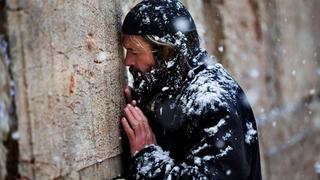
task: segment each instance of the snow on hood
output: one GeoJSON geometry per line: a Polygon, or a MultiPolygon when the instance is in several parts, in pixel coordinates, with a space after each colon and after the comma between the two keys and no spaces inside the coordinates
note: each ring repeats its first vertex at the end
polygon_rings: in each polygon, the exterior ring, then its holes
{"type": "Polygon", "coordinates": [[[187,44],[188,44],[187,34],[192,32],[197,33],[195,24],[193,18],[183,4],[178,0],[144,0],[131,9],[126,16],[122,26],[122,31],[124,34],[135,35],[141,35],[154,42],[161,45],[169,45],[179,52],[185,56],[191,57],[192,52],[188,48],[187,44]]]}

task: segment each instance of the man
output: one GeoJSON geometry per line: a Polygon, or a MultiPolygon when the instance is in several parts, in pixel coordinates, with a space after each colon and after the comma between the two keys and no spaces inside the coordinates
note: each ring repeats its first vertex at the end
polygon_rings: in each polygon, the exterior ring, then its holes
{"type": "Polygon", "coordinates": [[[130,173],[133,179],[257,179],[261,179],[259,152],[259,148],[255,120],[251,109],[242,90],[239,86],[220,64],[216,63],[214,57],[208,55],[206,51],[199,48],[199,39],[193,19],[184,6],[177,0],[144,0],[133,8],[127,15],[122,26],[123,38],[123,44],[127,51],[124,65],[129,66],[134,78],[133,88],[125,87],[125,93],[128,103],[124,110],[125,115],[121,121],[129,141],[132,163],[130,173]]]}

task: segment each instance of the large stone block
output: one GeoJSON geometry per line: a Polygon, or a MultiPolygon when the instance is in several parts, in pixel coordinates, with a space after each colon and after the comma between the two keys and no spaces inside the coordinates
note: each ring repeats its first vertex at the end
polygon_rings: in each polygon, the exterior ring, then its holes
{"type": "Polygon", "coordinates": [[[259,120],[261,128],[261,137],[262,143],[265,149],[268,149],[268,153],[266,150],[266,153],[272,154],[277,151],[277,149],[281,148],[283,144],[294,143],[292,141],[296,135],[300,133],[300,135],[307,134],[309,133],[309,130],[319,130],[319,115],[320,109],[317,107],[320,107],[319,99],[315,98],[312,102],[299,103],[277,108],[270,112],[259,116],[259,120]]]}
{"type": "Polygon", "coordinates": [[[261,116],[260,126],[261,128],[260,135],[261,147],[264,153],[263,154],[267,166],[266,179],[300,179],[306,177],[302,179],[315,179],[316,176],[313,167],[317,160],[319,160],[318,151],[320,144],[316,137],[319,135],[320,129],[320,105],[318,97],[303,103],[299,103],[290,106],[274,109],[271,113],[261,116]]]}
{"type": "Polygon", "coordinates": [[[11,102],[11,99],[9,95],[10,81],[8,69],[7,63],[6,65],[5,61],[5,55],[3,51],[1,50],[7,50],[4,46],[6,42],[4,40],[2,34],[0,34],[0,179],[4,179],[6,177],[7,173],[6,163],[7,159],[7,150],[4,144],[4,141],[6,141],[9,134],[10,126],[10,121],[9,110],[11,102]]]}
{"type": "Polygon", "coordinates": [[[256,1],[246,1],[243,3],[239,3],[235,1],[224,1],[217,5],[219,11],[221,15],[221,22],[223,27],[224,41],[223,51],[225,51],[224,59],[222,62],[243,88],[247,95],[250,103],[256,115],[271,108],[271,106],[268,98],[268,94],[269,87],[266,80],[268,76],[268,69],[270,65],[267,58],[264,56],[265,52],[264,41],[264,33],[261,28],[261,18],[259,12],[261,8],[256,1]]]}
{"type": "Polygon", "coordinates": [[[303,179],[314,180],[318,180],[320,175],[316,173],[315,168],[316,163],[319,162],[320,158],[319,154],[320,144],[319,138],[314,137],[319,137],[320,133],[319,131],[314,131],[302,139],[298,144],[294,144],[286,149],[284,149],[280,152],[269,157],[268,160],[270,164],[269,169],[269,173],[267,179],[274,180],[299,180],[303,179]]]}
{"type": "MultiPolygon", "coordinates": [[[[79,170],[116,156],[122,151],[120,144],[119,120],[121,108],[123,101],[121,92],[123,79],[121,62],[119,54],[119,39],[118,26],[119,22],[116,2],[102,1],[53,1],[47,2],[32,0],[25,1],[22,11],[8,11],[9,35],[11,50],[11,54],[14,65],[13,71],[14,77],[17,82],[17,113],[19,120],[19,131],[22,137],[19,141],[20,149],[20,170],[22,175],[34,179],[50,179],[70,174],[79,174],[79,170]]],[[[112,178],[110,174],[105,174],[100,178],[112,178]]],[[[111,166],[109,170],[116,167],[111,166]]]]}
{"type": "Polygon", "coordinates": [[[316,13],[314,9],[319,9],[320,5],[315,3],[316,2],[311,0],[303,2],[299,1],[294,3],[289,1],[277,1],[278,9],[278,15],[276,20],[278,23],[279,29],[278,46],[278,56],[279,74],[276,75],[279,80],[280,88],[278,93],[281,94],[281,100],[283,104],[295,103],[308,96],[319,93],[320,81],[320,76],[319,71],[320,67],[319,60],[319,34],[320,26],[316,17],[316,13]]]}

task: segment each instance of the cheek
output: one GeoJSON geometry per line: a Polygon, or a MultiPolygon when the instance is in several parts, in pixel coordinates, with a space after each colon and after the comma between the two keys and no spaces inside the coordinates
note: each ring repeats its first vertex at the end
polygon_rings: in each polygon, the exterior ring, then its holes
{"type": "Polygon", "coordinates": [[[144,62],[140,64],[141,68],[142,66],[144,70],[147,71],[151,70],[151,69],[155,64],[152,58],[148,57],[145,57],[144,61],[142,61],[144,62]]]}
{"type": "Polygon", "coordinates": [[[135,61],[136,59],[134,66],[141,71],[146,73],[147,72],[155,65],[155,62],[153,58],[153,55],[145,54],[140,54],[135,57],[135,61]]]}
{"type": "Polygon", "coordinates": [[[146,64],[148,64],[150,66],[154,66],[155,65],[155,61],[153,55],[148,55],[146,58],[146,64]]]}

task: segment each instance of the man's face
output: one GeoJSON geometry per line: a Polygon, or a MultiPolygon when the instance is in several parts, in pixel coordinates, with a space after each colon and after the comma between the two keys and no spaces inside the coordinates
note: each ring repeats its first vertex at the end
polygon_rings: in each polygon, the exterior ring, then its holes
{"type": "Polygon", "coordinates": [[[131,72],[133,71],[140,72],[144,74],[150,71],[151,69],[155,64],[155,60],[153,54],[152,47],[142,36],[134,35],[129,35],[125,34],[123,38],[123,46],[125,47],[127,51],[126,56],[124,62],[125,66],[129,66],[131,72]]]}

